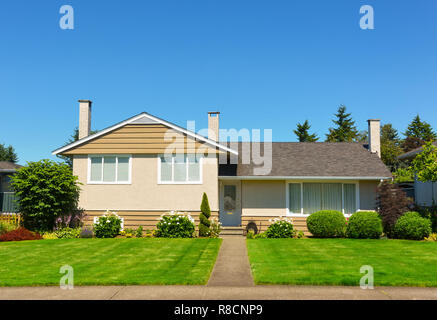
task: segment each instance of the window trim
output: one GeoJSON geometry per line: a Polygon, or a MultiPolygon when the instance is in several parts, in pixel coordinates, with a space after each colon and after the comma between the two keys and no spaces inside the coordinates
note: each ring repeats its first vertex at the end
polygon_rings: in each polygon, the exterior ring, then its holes
{"type": "Polygon", "coordinates": [[[87,184],[92,185],[127,185],[131,184],[132,178],[132,154],[89,154],[87,160],[88,164],[87,175],[87,184]],[[118,177],[118,158],[120,157],[129,159],[128,166],[128,181],[103,181],[103,157],[116,157],[116,162],[115,166],[116,170],[115,174],[116,180],[118,177]],[[91,158],[96,157],[102,157],[102,173],[101,177],[102,181],[91,181],[91,158]]]}
{"type": "Polygon", "coordinates": [[[345,217],[349,217],[353,214],[344,214],[344,184],[355,184],[355,189],[356,205],[357,211],[360,211],[359,186],[359,181],[350,181],[352,180],[344,181],[334,181],[336,180],[329,181],[325,180],[319,181],[320,180],[314,181],[305,181],[299,180],[301,181],[291,180],[285,180],[286,210],[286,216],[295,217],[307,217],[311,214],[304,214],[303,211],[304,210],[303,205],[303,183],[340,183],[342,186],[342,209],[341,211],[345,217]],[[301,186],[300,191],[301,189],[301,213],[290,212],[289,207],[290,206],[289,201],[289,184],[291,183],[300,184],[301,186]]]}
{"type": "MultiPolygon", "coordinates": [[[[157,174],[157,183],[163,185],[198,185],[203,184],[203,157],[199,157],[199,181],[165,181],[161,181],[161,162],[162,164],[161,157],[165,155],[159,154],[157,157],[157,164],[158,169],[157,174]]],[[[175,155],[172,155],[172,180],[174,179],[174,171],[175,155]]],[[[188,180],[188,167],[189,169],[188,162],[187,161],[186,166],[186,176],[188,180]]],[[[184,156],[190,155],[188,154],[184,154],[184,156]]]]}

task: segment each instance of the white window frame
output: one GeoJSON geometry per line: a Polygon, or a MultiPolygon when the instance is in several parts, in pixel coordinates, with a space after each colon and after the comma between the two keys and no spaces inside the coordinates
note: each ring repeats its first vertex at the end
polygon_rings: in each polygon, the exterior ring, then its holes
{"type": "MultiPolygon", "coordinates": [[[[180,185],[196,185],[203,184],[203,157],[199,157],[199,181],[173,181],[174,179],[174,170],[175,158],[178,156],[172,155],[172,181],[161,181],[161,165],[162,161],[161,157],[165,156],[161,154],[157,157],[158,170],[157,175],[157,183],[159,184],[180,185]]],[[[189,164],[188,166],[189,161],[187,161],[186,164],[186,176],[188,180],[188,170],[189,164]]],[[[189,154],[184,154],[185,157],[189,154]]]]}
{"type": "Polygon", "coordinates": [[[325,180],[321,181],[304,181],[286,180],[285,183],[286,207],[286,215],[292,217],[307,217],[311,214],[303,214],[303,183],[341,183],[342,187],[342,212],[345,217],[350,217],[352,214],[344,214],[344,184],[355,184],[356,200],[356,205],[357,211],[360,211],[359,186],[359,181],[329,181],[325,180]],[[290,205],[289,200],[289,183],[301,184],[301,212],[290,212],[289,207],[290,205]]]}
{"type": "Polygon", "coordinates": [[[130,154],[91,154],[93,155],[88,155],[88,161],[87,180],[87,184],[94,185],[92,184],[96,184],[103,185],[101,184],[112,185],[124,185],[131,184],[132,172],[132,155],[130,154]],[[103,181],[103,172],[104,168],[103,163],[104,163],[103,158],[105,157],[115,157],[116,159],[116,164],[115,166],[116,170],[115,174],[116,180],[118,177],[118,159],[119,157],[123,158],[127,158],[129,159],[128,166],[129,170],[128,175],[128,181],[103,181]],[[101,157],[102,159],[102,169],[101,176],[102,181],[91,181],[91,158],[95,158],[93,157],[101,157]]]}

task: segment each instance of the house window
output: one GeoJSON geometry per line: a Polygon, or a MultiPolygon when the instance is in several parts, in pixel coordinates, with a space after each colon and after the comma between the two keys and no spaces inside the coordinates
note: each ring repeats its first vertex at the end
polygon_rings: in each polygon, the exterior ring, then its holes
{"type": "Polygon", "coordinates": [[[126,184],[130,183],[130,169],[131,157],[127,155],[118,156],[118,155],[107,155],[103,156],[89,156],[89,176],[88,183],[114,184],[126,184]]]}
{"type": "Polygon", "coordinates": [[[201,183],[202,179],[201,174],[201,158],[195,155],[187,154],[185,155],[181,155],[165,156],[163,155],[159,157],[159,177],[158,182],[161,183],[187,184],[194,183],[201,183]]]}
{"type": "Polygon", "coordinates": [[[288,183],[289,211],[291,213],[297,213],[310,214],[322,210],[335,210],[343,212],[345,214],[351,214],[357,211],[356,196],[356,185],[352,183],[288,183]]]}

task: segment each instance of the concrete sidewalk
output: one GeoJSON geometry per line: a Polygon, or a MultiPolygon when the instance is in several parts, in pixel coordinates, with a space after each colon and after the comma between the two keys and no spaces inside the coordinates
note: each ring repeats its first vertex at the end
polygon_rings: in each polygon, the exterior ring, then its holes
{"type": "Polygon", "coordinates": [[[260,286],[238,287],[202,286],[91,286],[87,287],[76,287],[71,290],[63,290],[58,287],[0,287],[0,300],[120,300],[391,300],[437,300],[437,288],[384,287],[376,288],[372,290],[365,290],[355,287],[311,286],[260,286]]]}

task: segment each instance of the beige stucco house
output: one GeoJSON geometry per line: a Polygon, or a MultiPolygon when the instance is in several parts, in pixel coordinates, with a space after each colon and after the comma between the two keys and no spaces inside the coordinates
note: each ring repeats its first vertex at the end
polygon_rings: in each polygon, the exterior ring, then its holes
{"type": "Polygon", "coordinates": [[[125,227],[135,227],[141,225],[147,228],[154,228],[161,214],[172,210],[190,212],[197,220],[203,192],[208,195],[212,212],[225,226],[245,229],[248,225],[255,226],[259,232],[265,230],[271,218],[288,216],[293,218],[298,229],[305,229],[305,219],[310,213],[323,209],[336,209],[348,215],[360,210],[375,210],[375,188],[381,180],[391,178],[391,174],[379,158],[379,120],[369,120],[370,139],[368,145],[357,143],[304,143],[284,142],[242,143],[218,142],[219,130],[219,112],[208,112],[208,138],[146,113],[142,113],[91,135],[91,100],[79,100],[79,140],[54,151],[55,155],[62,154],[73,158],[73,171],[81,183],[80,207],[84,209],[90,221],[107,210],[115,211],[124,218],[125,227]],[[250,150],[261,150],[270,166],[268,171],[257,170],[260,166],[259,161],[252,161],[250,150]]]}

